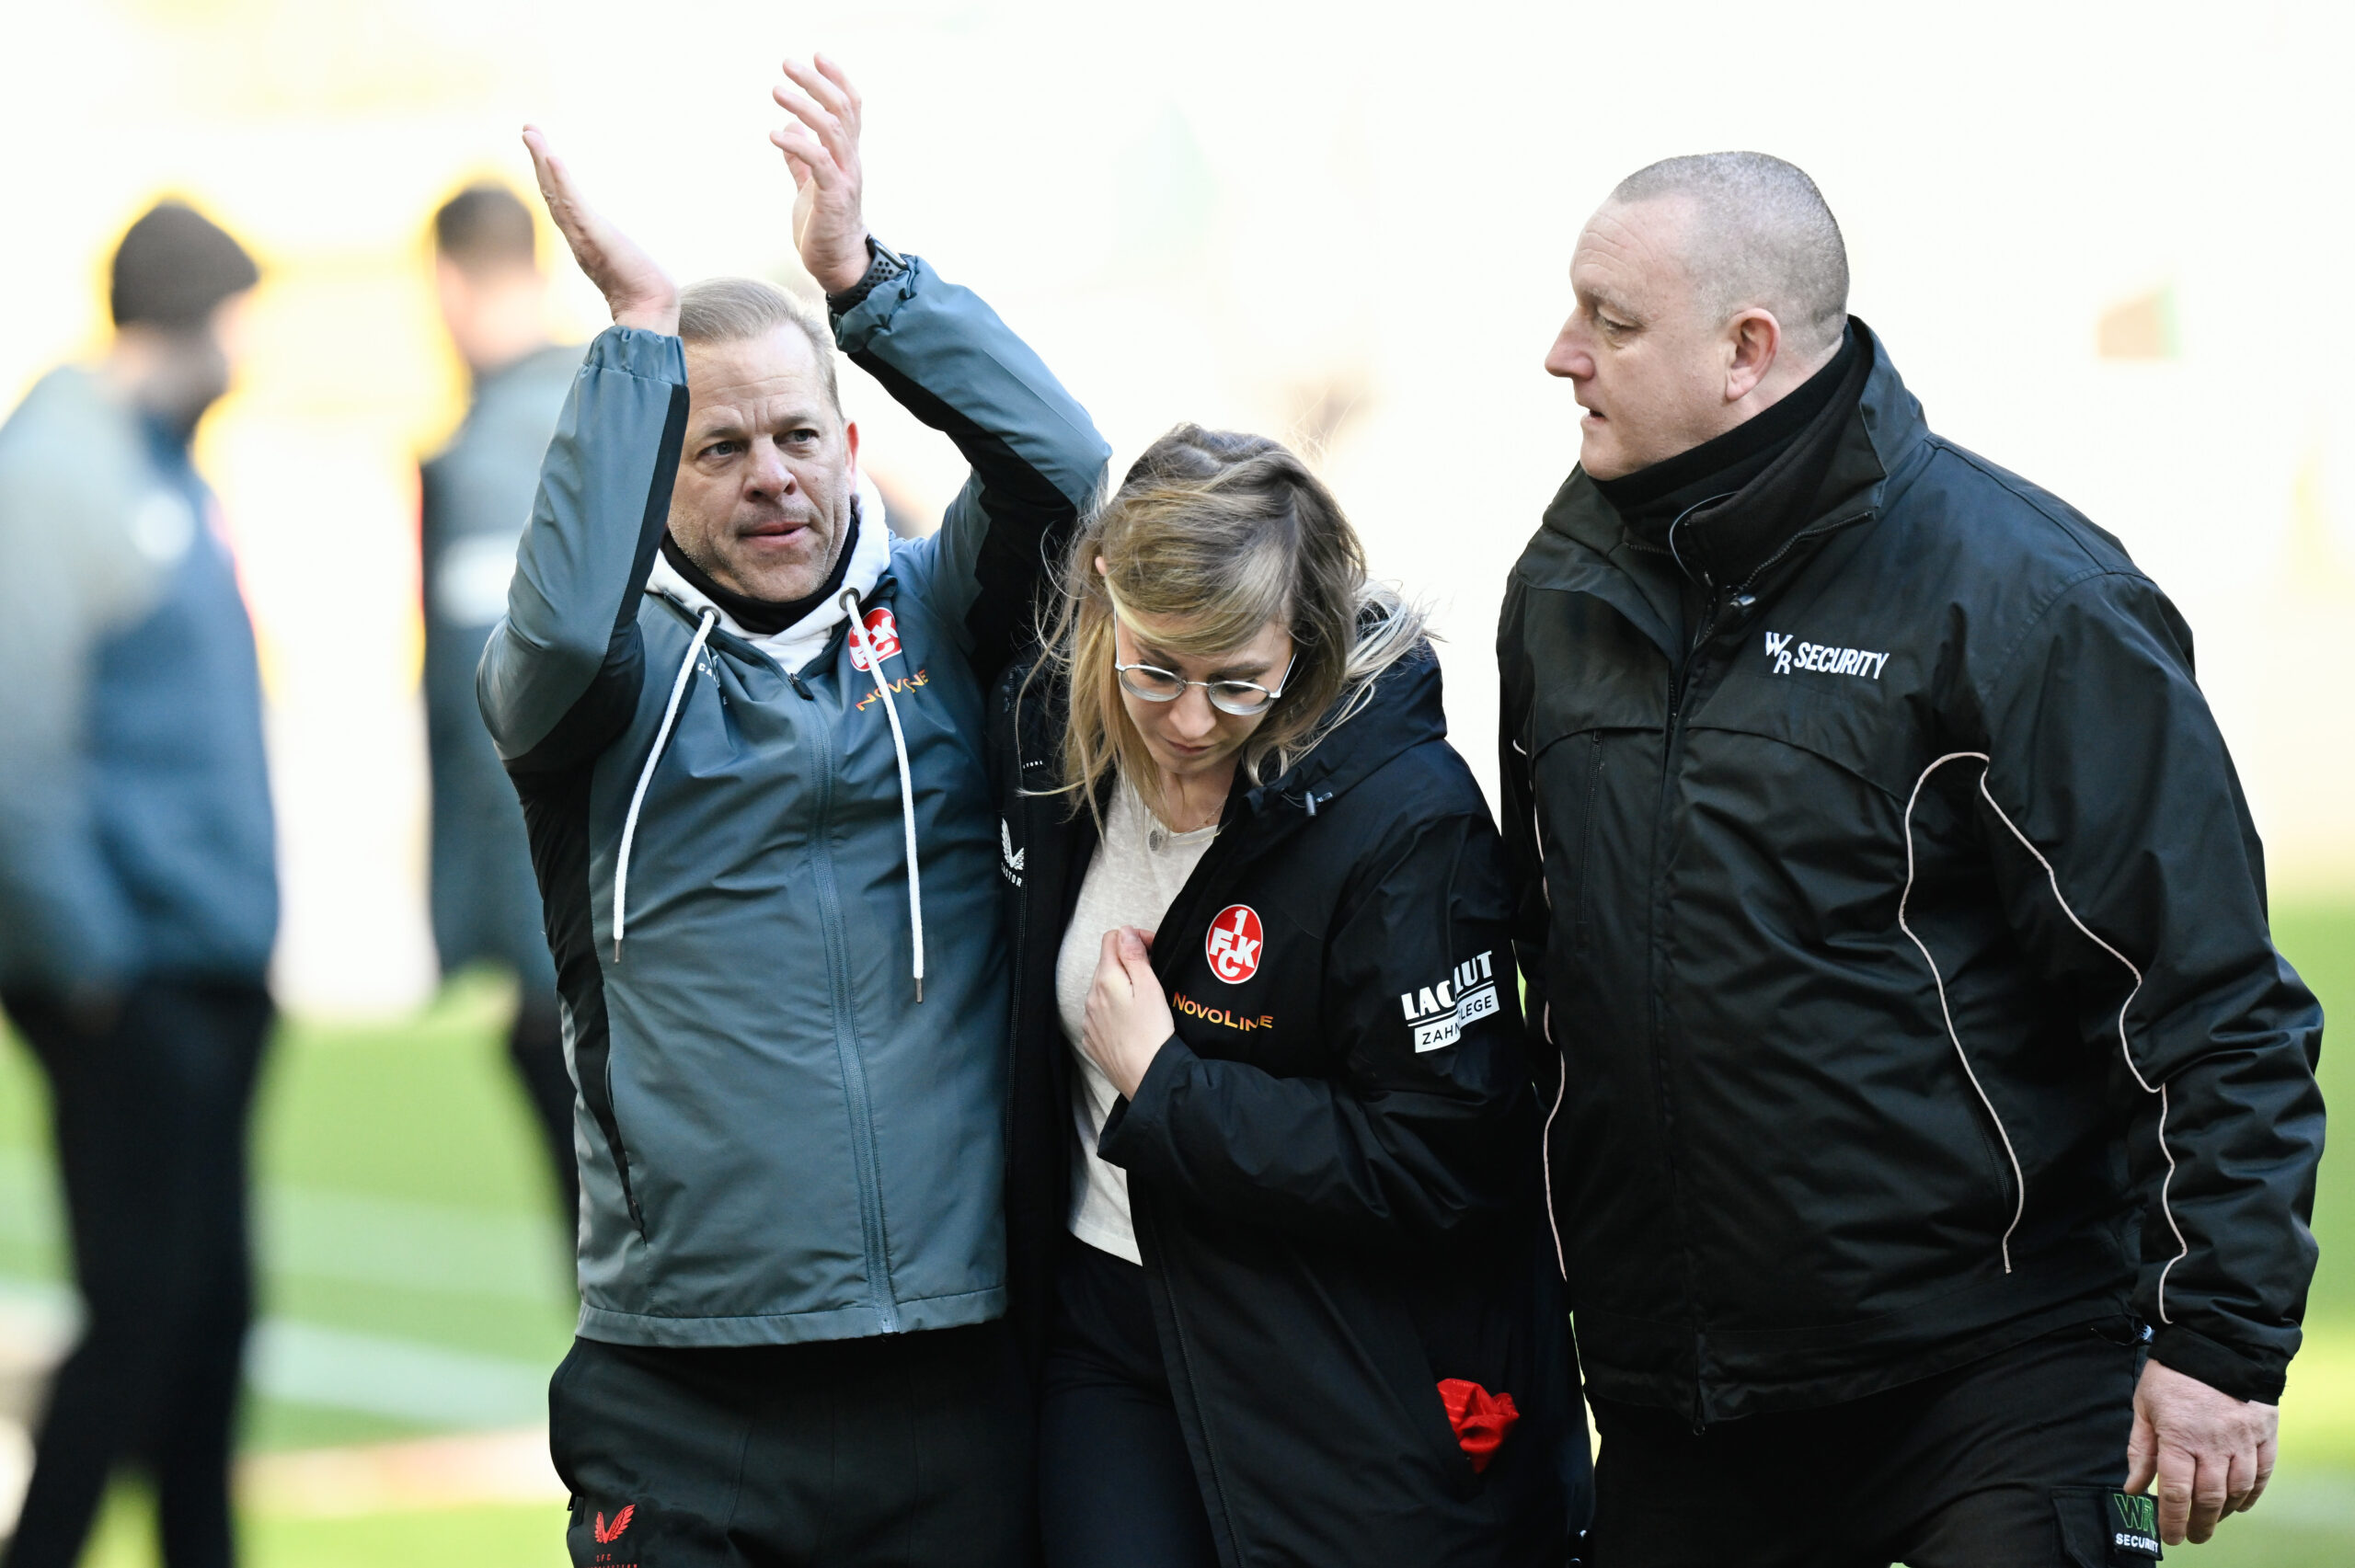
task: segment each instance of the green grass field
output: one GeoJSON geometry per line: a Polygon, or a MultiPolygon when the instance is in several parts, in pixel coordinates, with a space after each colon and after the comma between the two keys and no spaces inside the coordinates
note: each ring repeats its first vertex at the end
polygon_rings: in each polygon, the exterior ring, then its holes
{"type": "MultiPolygon", "coordinates": [[[[499,986],[461,980],[427,1014],[394,1028],[324,1028],[293,1021],[281,1028],[262,1085],[256,1136],[262,1318],[250,1357],[246,1446],[262,1451],[329,1447],[455,1431],[519,1427],[545,1418],[545,1381],[570,1342],[569,1244],[500,1043],[504,1001],[499,986]]],[[[562,1508],[490,1505],[341,1519],[249,1515],[244,1523],[246,1561],[257,1568],[350,1568],[434,1561],[459,1568],[562,1563],[562,1508]]],[[[37,1317],[54,1309],[65,1272],[46,1162],[45,1100],[28,1055],[12,1040],[0,1049],[0,1302],[37,1317]]],[[[85,1562],[92,1568],[146,1568],[155,1561],[145,1505],[135,1486],[120,1486],[85,1562]]]]}
{"type": "MultiPolygon", "coordinates": [[[[246,1442],[258,1451],[307,1448],[442,1432],[516,1427],[542,1417],[545,1379],[568,1345],[571,1312],[565,1240],[499,1039],[502,1004],[497,986],[462,980],[427,1014],[396,1027],[328,1029],[296,1022],[282,1027],[264,1085],[257,1132],[265,1317],[255,1342],[246,1442]]],[[[2292,1370],[2280,1480],[2259,1513],[2230,1521],[2214,1544],[2177,1553],[2209,1564],[2290,1568],[2355,1562],[2355,1154],[2338,1149],[2325,1164],[2315,1227],[2324,1248],[2304,1354],[2292,1370]]],[[[461,1568],[561,1564],[561,1508],[552,1505],[451,1507],[335,1519],[254,1511],[246,1519],[246,1557],[253,1568],[359,1568],[428,1562],[461,1568]]],[[[37,1319],[64,1299],[39,1080],[20,1047],[0,1046],[0,1305],[37,1319]]],[[[2280,944],[2338,1017],[2355,1017],[2355,906],[2284,910],[2277,924],[2280,944]]],[[[92,1568],[148,1568],[155,1561],[144,1500],[121,1487],[85,1562],[92,1568]]],[[[2355,1065],[2326,1053],[2323,1081],[2334,1104],[2355,1104],[2355,1065]]]]}

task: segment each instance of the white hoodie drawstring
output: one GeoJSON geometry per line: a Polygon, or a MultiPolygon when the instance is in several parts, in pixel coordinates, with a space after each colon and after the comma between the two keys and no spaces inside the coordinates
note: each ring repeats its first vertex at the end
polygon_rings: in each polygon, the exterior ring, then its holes
{"type": "Polygon", "coordinates": [[[695,661],[716,623],[717,609],[706,607],[679,669],[658,732],[637,783],[626,815],[617,856],[614,898],[614,960],[619,963],[626,927],[626,879],[635,830],[647,790],[671,732],[695,661]]]}
{"type": "Polygon", "coordinates": [[[918,1004],[923,999],[925,952],[915,817],[911,773],[904,737],[888,681],[880,670],[881,661],[861,619],[859,595],[856,589],[844,588],[836,601],[846,609],[849,637],[863,655],[885,708],[894,745],[900,782],[908,879],[914,994],[918,1004]]]}

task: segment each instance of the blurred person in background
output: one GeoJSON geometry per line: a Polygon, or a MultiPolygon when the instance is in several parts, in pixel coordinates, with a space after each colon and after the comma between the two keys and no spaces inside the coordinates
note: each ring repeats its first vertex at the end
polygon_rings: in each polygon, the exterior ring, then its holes
{"type": "Polygon", "coordinates": [[[1594,1557],[1604,1565],[2143,1562],[2256,1502],[2274,1464],[2277,1410],[2317,1253],[2309,1226],[2323,1133],[2319,1005],[2269,940],[2261,850],[2176,610],[2115,540],[2059,499],[1933,433],[1878,338],[1848,313],[1845,243],[1813,181],[1782,159],[1738,152],[1667,160],[1629,177],[1586,224],[1569,269],[1575,306],[1545,361],[1584,409],[1581,457],[1509,580],[1499,633],[1506,830],[1522,882],[1520,946],[1530,1018],[1562,1065],[1546,1154],[1590,1396],[1601,1437],[1594,1557]]]}
{"type": "Polygon", "coordinates": [[[247,1208],[247,1113],[272,1006],[265,983],[279,914],[255,641],[213,498],[190,463],[190,442],[204,412],[231,384],[239,314],[258,273],[237,241],[186,205],[164,202],[132,225],[112,260],[113,343],[95,366],[61,368],[39,382],[0,431],[0,1000],[46,1071],[85,1328],[52,1385],[8,1568],[66,1568],[76,1560],[112,1469],[134,1461],[153,1479],[165,1559],[171,1568],[216,1568],[234,1558],[228,1490],[232,1425],[251,1293],[247,1208]]]}
{"type": "Polygon", "coordinates": [[[478,672],[482,710],[525,807],[584,1115],[580,1331],[549,1391],[551,1451],[575,1502],[569,1540],[576,1562],[1006,1565],[1021,1560],[1030,1524],[1028,1402],[1009,1333],[1002,1186],[1008,991],[995,889],[1000,844],[983,755],[983,693],[1035,620],[1038,588],[1099,486],[1107,452],[1087,415],[982,300],[873,240],[862,217],[859,100],[822,59],[775,94],[795,119],[774,135],[798,185],[794,228],[803,263],[827,292],[833,329],[773,284],[725,278],[678,290],[646,254],[589,210],[536,129],[525,132],[550,212],[616,322],[591,345],[548,454],[507,604],[478,672]],[[896,540],[856,498],[858,431],[840,411],[836,347],[962,451],[973,474],[929,538],[896,540]]]}
{"type": "Polygon", "coordinates": [[[510,189],[488,182],[465,189],[433,216],[436,290],[442,323],[473,379],[471,406],[449,445],[421,466],[421,558],[425,637],[424,673],[431,787],[431,902],[434,936],[445,977],[474,962],[489,962],[513,974],[519,995],[508,1038],[509,1054],[545,1141],[568,1233],[579,1221],[579,1181],[574,1142],[574,1088],[566,1065],[556,986],[522,812],[485,727],[475,692],[475,671],[490,629],[503,612],[519,539],[530,515],[540,466],[582,355],[579,346],[551,344],[545,326],[546,279],[537,260],[534,216],[510,189]]]}

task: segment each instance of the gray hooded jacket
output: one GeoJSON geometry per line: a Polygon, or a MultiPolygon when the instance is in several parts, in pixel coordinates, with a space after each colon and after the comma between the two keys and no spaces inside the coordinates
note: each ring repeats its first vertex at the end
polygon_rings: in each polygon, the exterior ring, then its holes
{"type": "Polygon", "coordinates": [[[900,541],[869,520],[837,598],[775,636],[753,637],[658,561],[688,404],[679,340],[617,326],[592,342],[552,443],[508,601],[477,674],[483,713],[524,805],[580,1098],[581,1334],[601,1341],[676,1346],[793,1343],[976,1323],[1004,1310],[1003,1117],[1007,1005],[995,881],[999,844],[983,752],[982,692],[1030,624],[1036,588],[1100,483],[1107,449],[1086,414],[984,303],[915,259],[835,324],[838,343],[914,414],[956,440],[974,472],[932,537],[900,541]]]}

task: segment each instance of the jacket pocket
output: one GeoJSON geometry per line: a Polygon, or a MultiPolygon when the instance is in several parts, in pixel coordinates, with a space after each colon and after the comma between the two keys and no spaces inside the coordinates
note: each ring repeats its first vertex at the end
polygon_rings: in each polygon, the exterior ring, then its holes
{"type": "Polygon", "coordinates": [[[1603,731],[1590,729],[1555,738],[1538,751],[1533,766],[1538,839],[1549,902],[1567,893],[1567,901],[1548,903],[1557,939],[1556,956],[1574,964],[1584,955],[1590,932],[1591,903],[1590,868],[1594,857],[1593,837],[1603,764],[1603,731]]]}
{"type": "Polygon", "coordinates": [[[603,1084],[602,1105],[592,1102],[592,1107],[605,1138],[628,1218],[641,1241],[650,1240],[642,1196],[632,1172],[629,1147],[620,1127],[618,1108],[615,1103],[611,1053],[607,1050],[599,1077],[603,1084]]]}
{"type": "Polygon", "coordinates": [[[2162,1552],[2154,1498],[2100,1486],[2065,1485],[2052,1488],[2051,1494],[2066,1562],[2077,1568],[2135,1568],[2160,1561],[2162,1552]]]}
{"type": "Polygon", "coordinates": [[[621,1127],[615,1099],[615,1070],[609,996],[601,985],[590,994],[591,1006],[576,1012],[568,1004],[568,1026],[573,1035],[573,1066],[581,1103],[594,1125],[616,1181],[628,1224],[642,1241],[648,1238],[641,1194],[632,1171],[629,1149],[621,1127]]]}
{"type": "Polygon", "coordinates": [[[1447,1495],[1457,1502],[1468,1502],[1478,1495],[1482,1488],[1481,1467],[1475,1466],[1452,1422],[1439,1387],[1439,1379],[1435,1374],[1423,1381],[1419,1390],[1407,1391],[1413,1405],[1417,1437],[1434,1456],[1441,1485],[1447,1495]]]}

